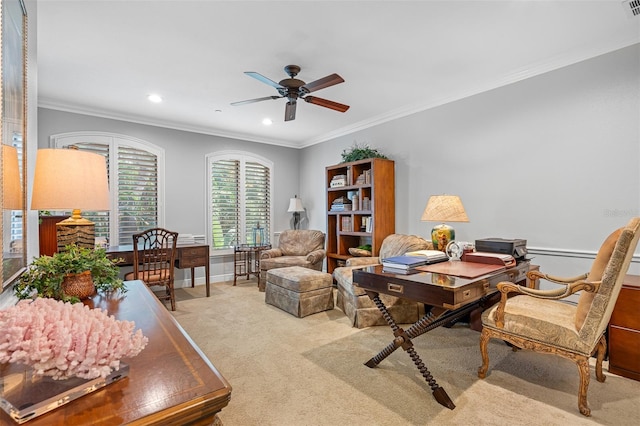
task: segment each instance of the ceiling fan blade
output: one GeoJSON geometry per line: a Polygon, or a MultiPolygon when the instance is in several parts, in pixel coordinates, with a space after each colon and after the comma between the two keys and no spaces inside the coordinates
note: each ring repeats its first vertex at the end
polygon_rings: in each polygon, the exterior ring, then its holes
{"type": "Polygon", "coordinates": [[[312,96],[308,96],[303,98],[306,102],[321,106],[341,112],[346,112],[350,107],[350,106],[332,101],[325,99],[312,96]]]}
{"type": "Polygon", "coordinates": [[[305,93],[309,93],[328,87],[344,82],[345,80],[337,74],[335,73],[325,77],[306,84],[301,87],[301,90],[305,92],[305,93]]]}
{"type": "Polygon", "coordinates": [[[256,72],[245,72],[245,74],[256,79],[277,89],[283,89],[284,87],[278,83],[256,72]]]}
{"type": "Polygon", "coordinates": [[[273,95],[274,96],[270,96],[241,101],[231,103],[230,105],[235,106],[243,105],[262,101],[269,100],[273,100],[281,98],[281,96],[277,96],[273,95]]]}
{"type": "Polygon", "coordinates": [[[296,111],[297,103],[296,101],[289,101],[286,103],[285,114],[285,121],[290,121],[295,120],[296,111]]]}

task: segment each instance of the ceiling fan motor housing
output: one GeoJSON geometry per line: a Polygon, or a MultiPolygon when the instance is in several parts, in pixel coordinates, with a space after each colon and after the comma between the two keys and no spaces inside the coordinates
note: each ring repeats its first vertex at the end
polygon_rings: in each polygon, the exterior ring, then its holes
{"type": "Polygon", "coordinates": [[[288,65],[284,67],[284,69],[287,75],[288,75],[292,78],[296,76],[301,70],[301,67],[300,67],[296,65],[288,65]]]}

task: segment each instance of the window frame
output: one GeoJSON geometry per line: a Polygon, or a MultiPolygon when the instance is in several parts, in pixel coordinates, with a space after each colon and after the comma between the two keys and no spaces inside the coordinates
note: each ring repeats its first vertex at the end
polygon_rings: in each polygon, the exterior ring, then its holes
{"type": "MultiPolygon", "coordinates": [[[[240,162],[240,175],[241,183],[244,183],[245,163],[250,162],[258,163],[269,169],[269,192],[270,196],[269,203],[269,230],[268,241],[273,241],[273,224],[274,194],[273,190],[274,186],[274,162],[264,157],[247,151],[229,150],[210,152],[205,155],[206,179],[206,228],[205,237],[206,241],[209,246],[211,256],[219,256],[232,255],[234,252],[234,247],[229,247],[225,249],[214,249],[211,232],[213,224],[212,218],[213,214],[211,207],[211,194],[212,190],[211,171],[211,167],[214,162],[224,160],[232,160],[240,162]]],[[[240,216],[241,214],[240,223],[244,224],[245,208],[244,185],[240,185],[240,197],[241,203],[240,216]]],[[[244,235],[243,229],[237,235],[244,235]]]]}
{"type": "Polygon", "coordinates": [[[158,214],[157,221],[159,227],[165,227],[165,149],[147,141],[126,135],[108,132],[90,131],[83,132],[71,132],[52,135],[49,139],[49,147],[57,149],[76,144],[89,143],[109,145],[109,162],[110,166],[109,173],[110,209],[109,232],[110,237],[109,245],[113,246],[120,245],[127,245],[132,243],[119,241],[119,232],[118,225],[119,221],[118,206],[119,193],[117,184],[112,183],[111,175],[118,176],[118,147],[122,145],[146,151],[156,156],[158,169],[157,176],[158,187],[157,202],[157,210],[158,214]]]}

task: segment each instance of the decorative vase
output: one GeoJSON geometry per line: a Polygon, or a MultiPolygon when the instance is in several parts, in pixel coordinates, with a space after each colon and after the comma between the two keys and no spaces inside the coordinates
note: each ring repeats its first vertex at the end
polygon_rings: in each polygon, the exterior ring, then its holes
{"type": "Polygon", "coordinates": [[[85,299],[94,294],[95,288],[90,271],[86,271],[77,274],[71,273],[66,275],[62,283],[62,291],[68,296],[74,296],[80,299],[85,299]]]}

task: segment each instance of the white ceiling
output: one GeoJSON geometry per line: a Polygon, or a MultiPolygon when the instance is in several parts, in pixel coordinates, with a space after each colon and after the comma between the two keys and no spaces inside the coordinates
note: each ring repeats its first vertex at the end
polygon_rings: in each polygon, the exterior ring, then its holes
{"type": "Polygon", "coordinates": [[[37,18],[38,42],[38,106],[292,147],[303,147],[425,109],[491,89],[640,42],[640,17],[629,16],[621,0],[531,1],[399,1],[339,1],[91,0],[39,0],[37,18]],[[303,67],[297,78],[310,82],[336,72],[345,79],[345,83],[317,91],[314,95],[352,106],[345,114],[303,102],[298,104],[296,121],[284,122],[285,98],[232,107],[231,102],[279,94],[273,88],[243,73],[252,70],[276,81],[287,77],[282,68],[290,63],[303,67]],[[145,96],[158,92],[165,102],[152,105],[145,96]],[[270,127],[260,123],[265,116],[274,120],[270,127]]]}

